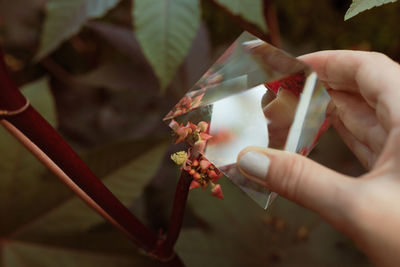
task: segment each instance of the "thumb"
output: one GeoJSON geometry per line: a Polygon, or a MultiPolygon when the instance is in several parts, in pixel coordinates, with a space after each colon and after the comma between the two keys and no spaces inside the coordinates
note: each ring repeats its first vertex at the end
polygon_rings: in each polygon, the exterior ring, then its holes
{"type": "Polygon", "coordinates": [[[247,147],[239,153],[237,161],[238,167],[243,175],[257,183],[282,196],[318,213],[327,219],[333,221],[337,221],[340,217],[345,216],[346,202],[354,191],[350,190],[352,184],[354,180],[327,168],[301,155],[284,151],[257,147],[247,147]]]}

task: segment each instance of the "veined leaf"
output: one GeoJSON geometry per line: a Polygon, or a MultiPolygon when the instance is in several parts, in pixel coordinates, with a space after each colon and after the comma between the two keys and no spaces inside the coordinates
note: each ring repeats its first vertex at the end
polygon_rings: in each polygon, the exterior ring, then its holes
{"type": "Polygon", "coordinates": [[[135,0],[132,12],[136,37],[142,49],[144,54],[153,68],[155,73],[159,80],[162,91],[168,86],[177,70],[188,52],[199,26],[200,20],[200,9],[198,0],[135,0]]]}
{"type": "Polygon", "coordinates": [[[346,13],[344,19],[347,20],[362,12],[370,9],[374,7],[389,3],[395,2],[398,0],[353,0],[353,1],[346,13]]]}
{"type": "Polygon", "coordinates": [[[81,28],[88,20],[101,17],[106,14],[109,10],[117,5],[120,0],[50,0],[46,5],[46,19],[44,23],[39,52],[38,52],[35,59],[41,59],[53,51],[63,42],[75,34],[78,33],[81,28]]]}
{"type": "Polygon", "coordinates": [[[263,1],[261,0],[241,1],[243,0],[214,0],[215,2],[224,7],[230,12],[234,15],[240,16],[245,20],[257,26],[265,33],[267,32],[267,28],[263,13],[263,1]]]}

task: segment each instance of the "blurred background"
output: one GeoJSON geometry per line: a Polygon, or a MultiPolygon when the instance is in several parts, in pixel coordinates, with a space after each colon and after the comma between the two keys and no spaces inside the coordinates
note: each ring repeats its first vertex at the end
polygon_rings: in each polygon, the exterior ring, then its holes
{"type": "MultiPolygon", "coordinates": [[[[400,57],[400,26],[400,3],[381,6],[343,21],[351,0],[254,1],[245,5],[239,1],[209,0],[143,1],[115,0],[91,1],[0,0],[0,41],[10,73],[34,105],[59,131],[110,189],[150,227],[156,231],[166,230],[179,170],[168,156],[177,149],[171,146],[171,134],[161,119],[236,38],[246,29],[296,56],[323,49],[351,49],[379,51],[398,61],[400,57]]],[[[0,266],[158,266],[115,230],[74,197],[25,150],[1,129],[0,139],[0,266]]],[[[268,213],[261,209],[228,181],[223,180],[225,200],[221,201],[200,190],[191,192],[183,228],[176,250],[188,266],[369,266],[369,261],[352,242],[313,213],[282,198],[277,199],[268,213]]],[[[338,171],[357,177],[365,171],[331,128],[309,157],[338,171]]]]}

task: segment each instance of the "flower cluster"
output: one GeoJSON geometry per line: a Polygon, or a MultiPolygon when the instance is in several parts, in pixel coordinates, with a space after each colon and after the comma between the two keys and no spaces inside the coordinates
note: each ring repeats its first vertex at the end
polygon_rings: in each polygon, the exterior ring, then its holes
{"type": "Polygon", "coordinates": [[[222,199],[224,198],[220,184],[215,184],[222,175],[222,173],[210,162],[207,159],[200,155],[198,159],[192,160],[189,159],[189,154],[184,151],[180,151],[171,155],[171,159],[184,170],[188,172],[193,178],[193,179],[190,185],[190,190],[201,187],[202,189],[206,189],[209,186],[211,186],[211,194],[216,197],[222,199]]]}
{"type": "Polygon", "coordinates": [[[174,131],[177,137],[175,143],[176,144],[186,141],[192,146],[195,153],[203,153],[206,145],[207,140],[213,137],[207,134],[209,126],[208,122],[200,121],[197,125],[189,122],[185,125],[181,124],[172,119],[169,125],[174,131]]]}
{"type": "Polygon", "coordinates": [[[196,95],[194,94],[192,95],[188,94],[183,97],[176,105],[166,116],[166,118],[172,118],[181,115],[190,111],[200,106],[202,98],[203,98],[204,94],[204,92],[203,91],[196,95]]]}
{"type": "Polygon", "coordinates": [[[174,131],[177,137],[175,144],[177,144],[186,141],[192,146],[188,152],[182,151],[177,152],[171,155],[171,159],[185,171],[191,175],[193,179],[190,186],[190,189],[200,188],[204,189],[211,185],[211,194],[218,198],[222,199],[224,198],[220,184],[215,184],[218,179],[223,175],[212,163],[202,156],[207,142],[212,136],[208,135],[209,125],[207,122],[201,121],[197,125],[190,122],[186,123],[186,125],[180,124],[172,119],[169,125],[174,131]]]}

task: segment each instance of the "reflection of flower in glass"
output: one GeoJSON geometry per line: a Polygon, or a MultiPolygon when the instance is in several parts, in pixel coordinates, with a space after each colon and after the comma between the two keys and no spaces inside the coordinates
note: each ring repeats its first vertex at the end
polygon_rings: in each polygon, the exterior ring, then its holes
{"type": "Polygon", "coordinates": [[[290,91],[296,95],[298,97],[299,97],[303,89],[305,81],[305,74],[302,70],[302,72],[297,73],[276,81],[270,82],[265,83],[265,86],[270,90],[277,94],[280,89],[286,89],[290,91]]]}
{"type": "Polygon", "coordinates": [[[301,148],[299,152],[299,154],[307,156],[311,151],[312,149],[317,143],[322,134],[330,127],[330,122],[329,118],[326,118],[322,124],[318,131],[314,137],[313,141],[311,145],[307,147],[306,146],[301,148]]]}
{"type": "Polygon", "coordinates": [[[176,105],[166,116],[166,118],[171,118],[176,117],[192,110],[200,106],[202,98],[203,98],[204,94],[203,90],[202,92],[197,92],[191,96],[187,95],[182,98],[176,105]]]}
{"type": "Polygon", "coordinates": [[[228,143],[232,141],[234,137],[234,135],[231,130],[227,129],[222,129],[214,133],[213,134],[213,135],[209,142],[210,145],[219,144],[228,143]]]}
{"type": "Polygon", "coordinates": [[[217,64],[222,64],[224,63],[230,58],[234,51],[237,46],[237,42],[234,42],[224,53],[224,54],[218,58],[218,60],[214,63],[217,64]]]}

